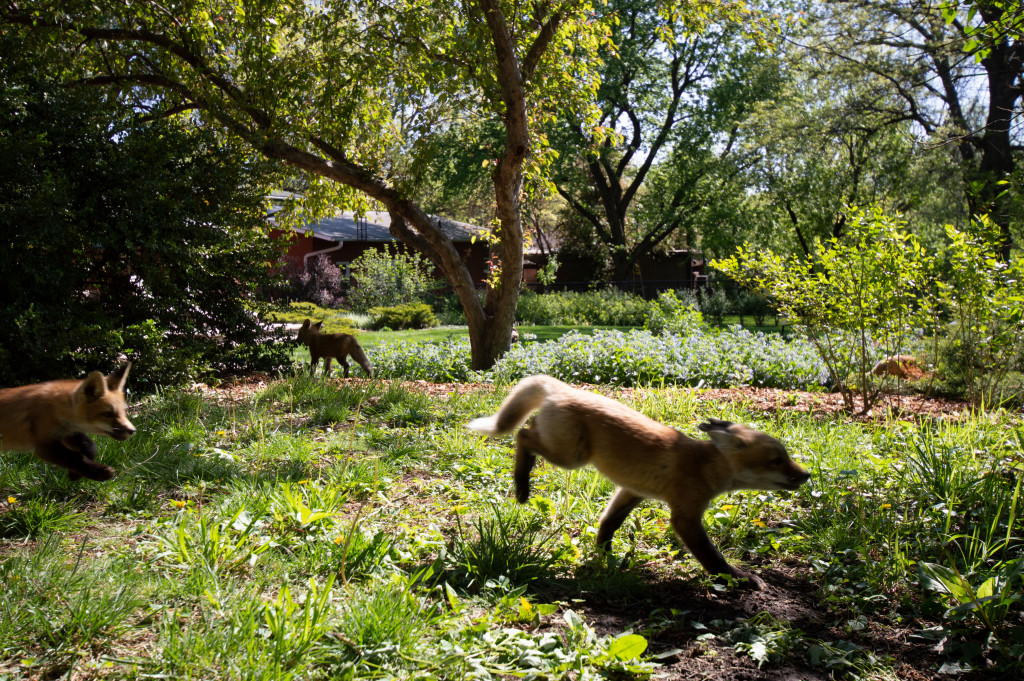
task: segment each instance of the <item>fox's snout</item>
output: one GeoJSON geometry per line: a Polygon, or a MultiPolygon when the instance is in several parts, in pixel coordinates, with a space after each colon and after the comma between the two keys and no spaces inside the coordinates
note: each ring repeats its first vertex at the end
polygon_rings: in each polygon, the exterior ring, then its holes
{"type": "Polygon", "coordinates": [[[126,421],[124,424],[114,424],[111,428],[110,436],[117,440],[122,441],[126,440],[136,433],[136,428],[131,423],[126,421]]]}
{"type": "Polygon", "coordinates": [[[795,463],[793,463],[792,468],[786,475],[788,485],[786,488],[790,490],[795,490],[810,479],[811,475],[807,470],[795,463]]]}

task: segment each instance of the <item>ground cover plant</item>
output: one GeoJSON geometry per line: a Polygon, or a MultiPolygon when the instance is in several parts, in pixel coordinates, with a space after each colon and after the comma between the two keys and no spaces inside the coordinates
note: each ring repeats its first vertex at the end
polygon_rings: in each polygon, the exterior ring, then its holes
{"type": "Polygon", "coordinates": [[[673,538],[664,506],[647,501],[615,537],[612,554],[602,556],[593,546],[596,521],[612,487],[592,470],[565,471],[541,464],[534,473],[534,498],[524,507],[512,502],[511,438],[487,442],[467,432],[464,422],[494,409],[506,391],[488,386],[402,384],[364,380],[330,381],[298,375],[263,383],[192,392],[170,391],[142,400],[131,409],[138,435],[124,443],[103,440],[99,457],[120,472],[107,484],[74,482],[27,454],[7,453],[0,462],[0,676],[10,678],[647,678],[753,678],[929,678],[942,670],[970,678],[1003,678],[1019,669],[1022,653],[1021,484],[1024,438],[1017,414],[966,414],[960,421],[862,423],[781,411],[770,414],[749,409],[751,403],[703,401],[701,391],[673,388],[610,392],[640,411],[696,436],[696,423],[710,416],[749,423],[783,440],[814,478],[797,493],[738,493],[717,499],[705,516],[709,532],[730,560],[751,566],[770,584],[767,593],[733,590],[713,584],[673,538]]]}
{"type": "Polygon", "coordinates": [[[627,386],[646,385],[685,385],[699,387],[719,387],[752,386],[802,389],[821,388],[829,383],[827,371],[811,345],[798,339],[786,339],[777,334],[753,333],[737,327],[721,331],[693,327],[686,335],[670,333],[658,335],[646,330],[593,330],[588,334],[570,331],[556,339],[543,343],[525,341],[515,345],[487,372],[471,371],[468,340],[454,337],[438,343],[377,343],[370,356],[379,377],[448,382],[481,380],[504,384],[513,383],[528,375],[545,373],[570,382],[605,383],[627,386]]]}

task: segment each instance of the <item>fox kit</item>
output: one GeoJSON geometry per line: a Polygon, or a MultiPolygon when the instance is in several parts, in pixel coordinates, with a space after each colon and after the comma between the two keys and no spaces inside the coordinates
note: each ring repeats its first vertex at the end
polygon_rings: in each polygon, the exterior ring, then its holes
{"type": "Polygon", "coordinates": [[[329,375],[333,358],[337,359],[343,368],[343,374],[347,378],[349,374],[349,366],[346,360],[349,355],[362,367],[368,376],[372,376],[372,367],[368,359],[354,336],[342,333],[334,334],[321,334],[320,331],[323,321],[312,324],[310,319],[306,319],[299,330],[297,337],[298,342],[308,346],[311,358],[311,373],[315,373],[321,357],[325,359],[324,374],[329,375]]]}
{"type": "Polygon", "coordinates": [[[539,375],[523,379],[492,416],[472,420],[467,427],[490,436],[506,435],[522,424],[534,410],[539,410],[532,424],[516,434],[514,475],[517,501],[525,503],[529,495],[529,475],[538,454],[560,468],[575,469],[590,463],[619,487],[601,516],[597,537],[597,544],[607,551],[614,533],[644,498],[660,499],[669,505],[673,528],[699,563],[712,575],[726,574],[748,580],[748,586],[759,589],[765,586],[759,577],[731,566],[709,538],[701,521],[706,507],[716,496],[736,489],[795,490],[811,475],[791,459],[780,441],[740,424],[714,419],[699,426],[711,440],[696,440],[604,396],[573,388],[550,376],[539,375]]]}
{"type": "Polygon", "coordinates": [[[97,446],[89,435],[105,435],[124,441],[137,431],[127,417],[123,389],[131,364],[126,363],[108,377],[97,371],[91,373],[83,380],[61,380],[0,390],[0,451],[33,451],[43,461],[65,468],[72,480],[84,477],[99,481],[111,479],[115,470],[95,461],[97,446]]]}

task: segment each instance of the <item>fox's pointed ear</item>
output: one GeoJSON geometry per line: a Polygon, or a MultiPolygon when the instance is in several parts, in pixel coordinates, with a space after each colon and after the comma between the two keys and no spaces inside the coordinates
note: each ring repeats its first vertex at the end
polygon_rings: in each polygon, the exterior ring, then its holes
{"type": "Polygon", "coordinates": [[[311,324],[311,320],[307,318],[302,324],[301,328],[304,329],[308,329],[311,324]]]}
{"type": "Polygon", "coordinates": [[[318,331],[320,330],[324,322],[322,321],[320,321],[313,325],[318,331]]]}
{"type": "Polygon", "coordinates": [[[702,431],[706,432],[717,448],[722,451],[732,451],[744,448],[749,444],[748,429],[741,425],[717,419],[709,419],[709,423],[698,426],[702,431]]]}
{"type": "Polygon", "coordinates": [[[129,361],[124,364],[113,373],[106,377],[106,385],[108,390],[115,391],[123,391],[127,376],[131,367],[131,362],[129,361]]]}
{"type": "Polygon", "coordinates": [[[709,418],[708,422],[697,425],[699,429],[705,432],[710,433],[714,431],[722,431],[727,430],[734,424],[731,422],[714,418],[709,418]]]}
{"type": "Polygon", "coordinates": [[[101,398],[107,391],[105,379],[104,375],[98,371],[94,371],[89,374],[81,383],[75,391],[74,396],[82,398],[87,402],[92,402],[101,398]]]}

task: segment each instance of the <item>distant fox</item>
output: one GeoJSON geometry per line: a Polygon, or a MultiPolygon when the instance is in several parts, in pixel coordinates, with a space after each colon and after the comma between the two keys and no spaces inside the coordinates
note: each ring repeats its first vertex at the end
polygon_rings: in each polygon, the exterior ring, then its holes
{"type": "Polygon", "coordinates": [[[83,380],[61,380],[0,390],[0,451],[33,451],[43,461],[65,468],[72,480],[84,477],[100,481],[111,479],[115,474],[113,468],[96,462],[97,446],[89,435],[105,435],[124,441],[137,431],[127,417],[123,389],[131,364],[126,363],[108,377],[97,371],[91,373],[83,380]]]}
{"type": "Polygon", "coordinates": [[[742,425],[713,418],[698,427],[712,439],[695,440],[609,398],[574,388],[550,376],[538,375],[522,380],[492,416],[472,420],[467,427],[490,436],[506,435],[521,425],[534,410],[539,410],[531,426],[520,430],[516,435],[514,476],[517,501],[525,503],[529,495],[529,475],[538,454],[561,468],[574,469],[590,463],[619,487],[601,516],[596,543],[607,551],[613,535],[643,498],[661,499],[669,505],[672,527],[698,562],[712,575],[725,574],[748,580],[748,585],[761,590],[765,584],[757,575],[732,567],[708,537],[702,520],[705,509],[716,496],[738,489],[797,490],[811,475],[790,458],[784,446],[775,438],[742,425]]]}
{"type": "Polygon", "coordinates": [[[324,374],[329,376],[333,357],[337,359],[343,368],[343,374],[347,378],[349,374],[349,366],[346,360],[349,355],[361,366],[368,376],[372,376],[372,366],[355,337],[349,334],[342,333],[332,334],[320,334],[323,321],[313,324],[310,319],[305,319],[298,332],[297,340],[309,348],[311,359],[311,373],[315,373],[321,357],[325,359],[324,374]]]}

